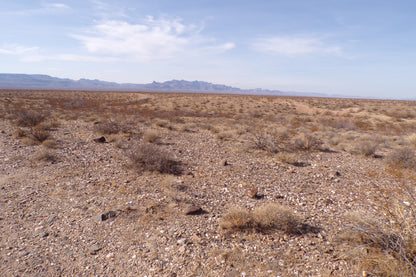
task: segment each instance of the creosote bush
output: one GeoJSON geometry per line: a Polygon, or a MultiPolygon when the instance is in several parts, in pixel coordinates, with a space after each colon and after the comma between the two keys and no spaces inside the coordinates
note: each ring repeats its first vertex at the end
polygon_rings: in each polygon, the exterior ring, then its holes
{"type": "Polygon", "coordinates": [[[145,130],[143,134],[143,139],[148,142],[151,143],[157,143],[159,142],[161,138],[160,134],[157,130],[151,129],[147,129],[149,130],[145,130]]]}
{"type": "Polygon", "coordinates": [[[400,167],[407,168],[411,169],[416,167],[416,154],[414,150],[408,147],[405,147],[397,149],[390,153],[386,160],[390,165],[400,167]]]}
{"type": "Polygon", "coordinates": [[[294,142],[294,148],[300,150],[312,151],[315,150],[321,150],[321,147],[323,143],[321,140],[310,134],[305,134],[303,133],[296,138],[294,142]]]}
{"type": "Polygon", "coordinates": [[[378,146],[378,143],[373,141],[366,140],[358,143],[357,144],[355,147],[354,152],[361,154],[367,157],[375,156],[376,151],[378,146]]]}
{"type": "Polygon", "coordinates": [[[44,121],[46,117],[42,114],[34,111],[21,110],[19,110],[15,112],[16,123],[18,126],[25,127],[33,127],[39,124],[44,121]]]}
{"type": "Polygon", "coordinates": [[[156,145],[145,143],[147,144],[142,144],[132,149],[129,156],[133,164],[142,170],[151,171],[157,171],[157,172],[175,175],[181,175],[183,171],[182,163],[175,158],[174,154],[156,145]]]}
{"type": "Polygon", "coordinates": [[[254,149],[263,150],[272,153],[278,153],[279,151],[275,141],[272,136],[266,133],[261,133],[263,134],[257,134],[252,138],[251,142],[253,146],[254,149]]]}
{"type": "Polygon", "coordinates": [[[221,218],[221,227],[226,230],[231,231],[255,230],[259,231],[276,230],[280,230],[290,234],[298,234],[302,226],[300,219],[291,211],[287,208],[275,203],[266,204],[251,211],[245,208],[233,208],[221,218]]]}
{"type": "Polygon", "coordinates": [[[402,183],[394,187],[375,185],[382,202],[377,214],[368,215],[363,213],[353,213],[348,215],[349,222],[341,239],[353,247],[349,252],[352,260],[363,270],[371,276],[416,276],[416,193],[414,185],[410,182],[406,182],[404,178],[402,183]]]}
{"type": "Polygon", "coordinates": [[[118,123],[111,120],[109,120],[102,122],[98,123],[95,127],[95,130],[102,134],[108,135],[113,134],[118,134],[121,130],[121,129],[118,123]]]}
{"type": "Polygon", "coordinates": [[[35,128],[31,128],[30,133],[31,137],[35,142],[40,143],[44,142],[45,141],[49,138],[50,138],[50,134],[48,131],[41,128],[33,127],[35,128]]]}

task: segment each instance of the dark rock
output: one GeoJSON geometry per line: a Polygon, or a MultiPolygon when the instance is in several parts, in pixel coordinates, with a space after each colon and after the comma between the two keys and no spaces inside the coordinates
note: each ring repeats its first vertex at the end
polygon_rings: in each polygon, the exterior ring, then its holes
{"type": "Polygon", "coordinates": [[[94,142],[101,143],[105,143],[106,141],[105,137],[103,135],[102,137],[94,139],[93,140],[94,142]]]}
{"type": "Polygon", "coordinates": [[[118,211],[110,211],[96,215],[95,217],[94,215],[94,219],[99,222],[104,221],[108,219],[113,218],[119,215],[121,211],[117,210],[118,211]]]}
{"type": "Polygon", "coordinates": [[[186,215],[197,215],[205,213],[205,212],[200,206],[194,205],[189,205],[185,208],[184,213],[186,215]]]}

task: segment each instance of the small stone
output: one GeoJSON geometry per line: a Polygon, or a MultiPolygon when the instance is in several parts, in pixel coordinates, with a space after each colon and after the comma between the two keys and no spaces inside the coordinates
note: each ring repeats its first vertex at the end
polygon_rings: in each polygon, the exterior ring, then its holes
{"type": "Polygon", "coordinates": [[[185,239],[187,238],[184,238],[180,239],[176,242],[179,244],[185,244],[187,240],[185,239]]]}
{"type": "Polygon", "coordinates": [[[94,139],[93,140],[94,142],[101,143],[105,143],[106,141],[105,137],[103,135],[102,137],[94,139]]]}
{"type": "Polygon", "coordinates": [[[198,215],[203,213],[204,212],[202,208],[200,206],[194,205],[189,205],[185,208],[184,213],[186,215],[198,215]]]}
{"type": "Polygon", "coordinates": [[[249,193],[248,193],[251,198],[256,198],[258,195],[258,190],[257,188],[253,188],[251,189],[250,189],[249,193]]]}
{"type": "Polygon", "coordinates": [[[111,259],[114,258],[114,253],[108,253],[106,256],[107,259],[111,259]]]}
{"type": "Polygon", "coordinates": [[[120,213],[120,211],[118,210],[116,211],[110,211],[96,215],[93,218],[94,220],[99,222],[104,221],[108,219],[113,218],[119,215],[120,213]]]}
{"type": "Polygon", "coordinates": [[[92,255],[94,255],[103,248],[101,246],[100,244],[94,244],[89,247],[90,253],[92,255]]]}

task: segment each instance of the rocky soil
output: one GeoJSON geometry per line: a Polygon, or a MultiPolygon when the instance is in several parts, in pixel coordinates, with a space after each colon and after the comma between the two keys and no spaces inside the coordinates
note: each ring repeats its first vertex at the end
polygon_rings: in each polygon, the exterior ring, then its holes
{"type": "MultiPolygon", "coordinates": [[[[376,210],[373,173],[384,171],[385,163],[382,158],[367,157],[333,149],[296,152],[299,163],[293,165],[282,162],[275,154],[250,147],[251,134],[243,133],[227,139],[219,139],[216,133],[206,129],[185,130],[158,126],[150,119],[145,123],[137,122],[130,125],[136,132],[105,135],[107,141],[103,143],[93,140],[102,136],[95,128],[98,122],[79,119],[61,119],[58,126],[49,130],[57,145],[47,148],[43,145],[28,145],[15,136],[17,128],[13,119],[1,118],[0,125],[0,270],[2,276],[331,276],[354,276],[361,275],[348,259],[348,251],[338,238],[346,229],[346,214],[355,211],[370,211],[376,210]],[[260,231],[252,230],[233,231],[221,229],[221,219],[233,207],[244,207],[251,210],[268,203],[277,203],[288,208],[301,219],[304,229],[295,234],[272,229],[260,231]],[[160,139],[154,144],[173,153],[183,164],[183,174],[177,176],[141,170],[131,164],[129,156],[134,146],[144,142],[143,133],[150,126],[158,130],[160,139]]],[[[186,118],[188,123],[198,119],[186,118]]]]}

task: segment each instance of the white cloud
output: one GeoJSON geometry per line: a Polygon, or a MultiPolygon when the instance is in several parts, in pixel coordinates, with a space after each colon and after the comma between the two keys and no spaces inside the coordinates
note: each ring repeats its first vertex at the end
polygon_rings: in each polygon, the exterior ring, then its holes
{"type": "Polygon", "coordinates": [[[292,56],[314,54],[340,54],[342,49],[338,46],[330,46],[325,44],[322,40],[318,38],[304,37],[280,36],[281,37],[274,37],[262,38],[258,39],[253,42],[252,46],[254,50],[271,54],[283,55],[292,56]]]}
{"type": "Polygon", "coordinates": [[[4,45],[1,47],[0,48],[0,54],[13,55],[23,55],[32,54],[36,52],[39,48],[37,47],[27,47],[15,44],[11,44],[13,45],[4,45]]]}
{"type": "Polygon", "coordinates": [[[11,11],[1,12],[0,14],[12,15],[23,16],[44,15],[49,14],[54,14],[66,11],[71,9],[71,7],[66,4],[62,3],[58,3],[54,2],[56,3],[43,3],[42,2],[41,7],[32,9],[21,10],[11,11]]]}
{"type": "Polygon", "coordinates": [[[196,53],[204,55],[204,50],[212,48],[223,52],[231,49],[236,46],[232,43],[228,43],[217,45],[210,39],[202,37],[196,26],[183,24],[180,19],[156,19],[149,16],[140,24],[132,24],[124,21],[114,20],[110,20],[104,21],[95,25],[84,34],[80,35],[73,35],[73,37],[81,41],[87,50],[92,54],[99,55],[123,57],[128,59],[132,59],[136,61],[143,62],[154,60],[168,59],[183,54],[196,53]]]}
{"type": "Polygon", "coordinates": [[[85,55],[69,54],[44,55],[38,54],[34,54],[32,55],[25,55],[20,57],[20,60],[26,62],[32,62],[53,61],[74,62],[112,62],[119,61],[119,59],[110,57],[98,57],[85,55]]]}
{"type": "Polygon", "coordinates": [[[64,9],[69,9],[71,8],[67,5],[63,3],[47,3],[43,5],[46,7],[46,8],[51,10],[51,9],[55,10],[64,9]]]}

